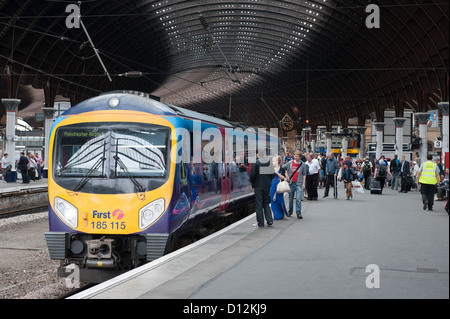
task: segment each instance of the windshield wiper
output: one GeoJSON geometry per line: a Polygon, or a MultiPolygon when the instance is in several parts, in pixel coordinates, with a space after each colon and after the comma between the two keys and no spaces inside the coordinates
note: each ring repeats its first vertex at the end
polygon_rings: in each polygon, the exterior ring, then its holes
{"type": "Polygon", "coordinates": [[[113,159],[118,163],[120,167],[125,173],[128,178],[132,181],[135,186],[135,188],[137,195],[140,200],[144,200],[145,198],[145,188],[137,181],[135,177],[130,174],[126,166],[122,161],[117,154],[113,156],[113,159]]]}
{"type": "Polygon", "coordinates": [[[97,171],[101,164],[102,166],[106,159],[106,158],[107,157],[103,156],[97,160],[95,164],[91,167],[87,173],[80,181],[76,186],[73,191],[76,192],[80,191],[92,177],[93,176],[91,176],[94,171],[97,171]]]}

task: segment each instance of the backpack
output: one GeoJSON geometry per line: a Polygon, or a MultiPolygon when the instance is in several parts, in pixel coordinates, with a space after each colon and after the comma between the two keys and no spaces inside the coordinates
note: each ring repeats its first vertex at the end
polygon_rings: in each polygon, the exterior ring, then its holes
{"type": "Polygon", "coordinates": [[[369,161],[365,161],[362,168],[364,172],[370,171],[371,168],[370,165],[369,161]]]}
{"type": "Polygon", "coordinates": [[[384,165],[379,165],[378,172],[378,176],[381,178],[385,178],[387,174],[386,171],[386,166],[384,165]]]}
{"type": "Polygon", "coordinates": [[[395,159],[397,160],[392,160],[391,163],[391,172],[399,172],[401,168],[400,161],[399,159],[395,159]]]}

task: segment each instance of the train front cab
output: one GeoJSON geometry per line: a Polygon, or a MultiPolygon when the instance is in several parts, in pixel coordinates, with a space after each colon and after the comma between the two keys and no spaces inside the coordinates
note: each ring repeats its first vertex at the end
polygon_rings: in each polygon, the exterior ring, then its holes
{"type": "Polygon", "coordinates": [[[170,160],[176,155],[176,142],[174,126],[162,117],[130,111],[124,112],[91,112],[87,115],[60,117],[53,127],[50,138],[49,189],[49,231],[45,235],[51,259],[62,261],[58,273],[62,276],[68,276],[71,271],[62,266],[75,263],[79,268],[81,281],[100,282],[121,272],[162,256],[165,252],[171,231],[171,226],[169,212],[186,202],[186,194],[180,199],[179,188],[174,187],[175,175],[179,174],[176,162],[170,160]],[[174,198],[174,189],[178,189],[178,198],[174,198]]]}

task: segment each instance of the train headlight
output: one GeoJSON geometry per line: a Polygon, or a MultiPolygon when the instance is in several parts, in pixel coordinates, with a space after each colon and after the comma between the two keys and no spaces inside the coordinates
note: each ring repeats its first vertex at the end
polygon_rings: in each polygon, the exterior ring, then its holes
{"type": "Polygon", "coordinates": [[[147,227],[157,220],[164,212],[165,202],[163,198],[160,198],[148,204],[139,210],[139,229],[143,229],[147,227]]]}
{"type": "Polygon", "coordinates": [[[55,210],[58,215],[68,224],[72,227],[76,228],[78,224],[78,209],[70,203],[62,198],[56,197],[55,200],[55,210]]]}
{"type": "Polygon", "coordinates": [[[119,105],[120,101],[118,97],[113,97],[108,100],[108,104],[110,108],[115,108],[119,105]]]}

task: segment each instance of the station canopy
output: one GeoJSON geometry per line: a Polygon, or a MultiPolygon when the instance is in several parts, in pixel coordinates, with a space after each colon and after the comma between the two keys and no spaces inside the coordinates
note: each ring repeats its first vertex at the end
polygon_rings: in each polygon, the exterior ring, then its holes
{"type": "MultiPolygon", "coordinates": [[[[0,66],[3,75],[0,84],[0,96],[21,98],[20,111],[28,110],[38,97],[50,105],[57,99],[69,99],[75,103],[104,92],[123,89],[146,92],[158,97],[161,101],[194,110],[231,118],[235,121],[267,127],[279,127],[279,121],[287,114],[302,127],[340,123],[346,127],[349,118],[357,118],[360,125],[373,114],[382,120],[383,109],[394,108],[400,116],[406,107],[420,112],[436,108],[439,101],[448,101],[449,78],[449,4],[447,0],[385,1],[333,0],[292,0],[280,1],[258,0],[235,1],[177,0],[148,1],[142,0],[86,0],[79,4],[81,24],[71,8],[79,2],[63,0],[0,0],[0,66]],[[374,8],[370,4],[378,5],[379,16],[374,8]],[[379,17],[379,27],[373,27],[379,17]]],[[[0,105],[0,117],[6,110],[0,105]]]]}

